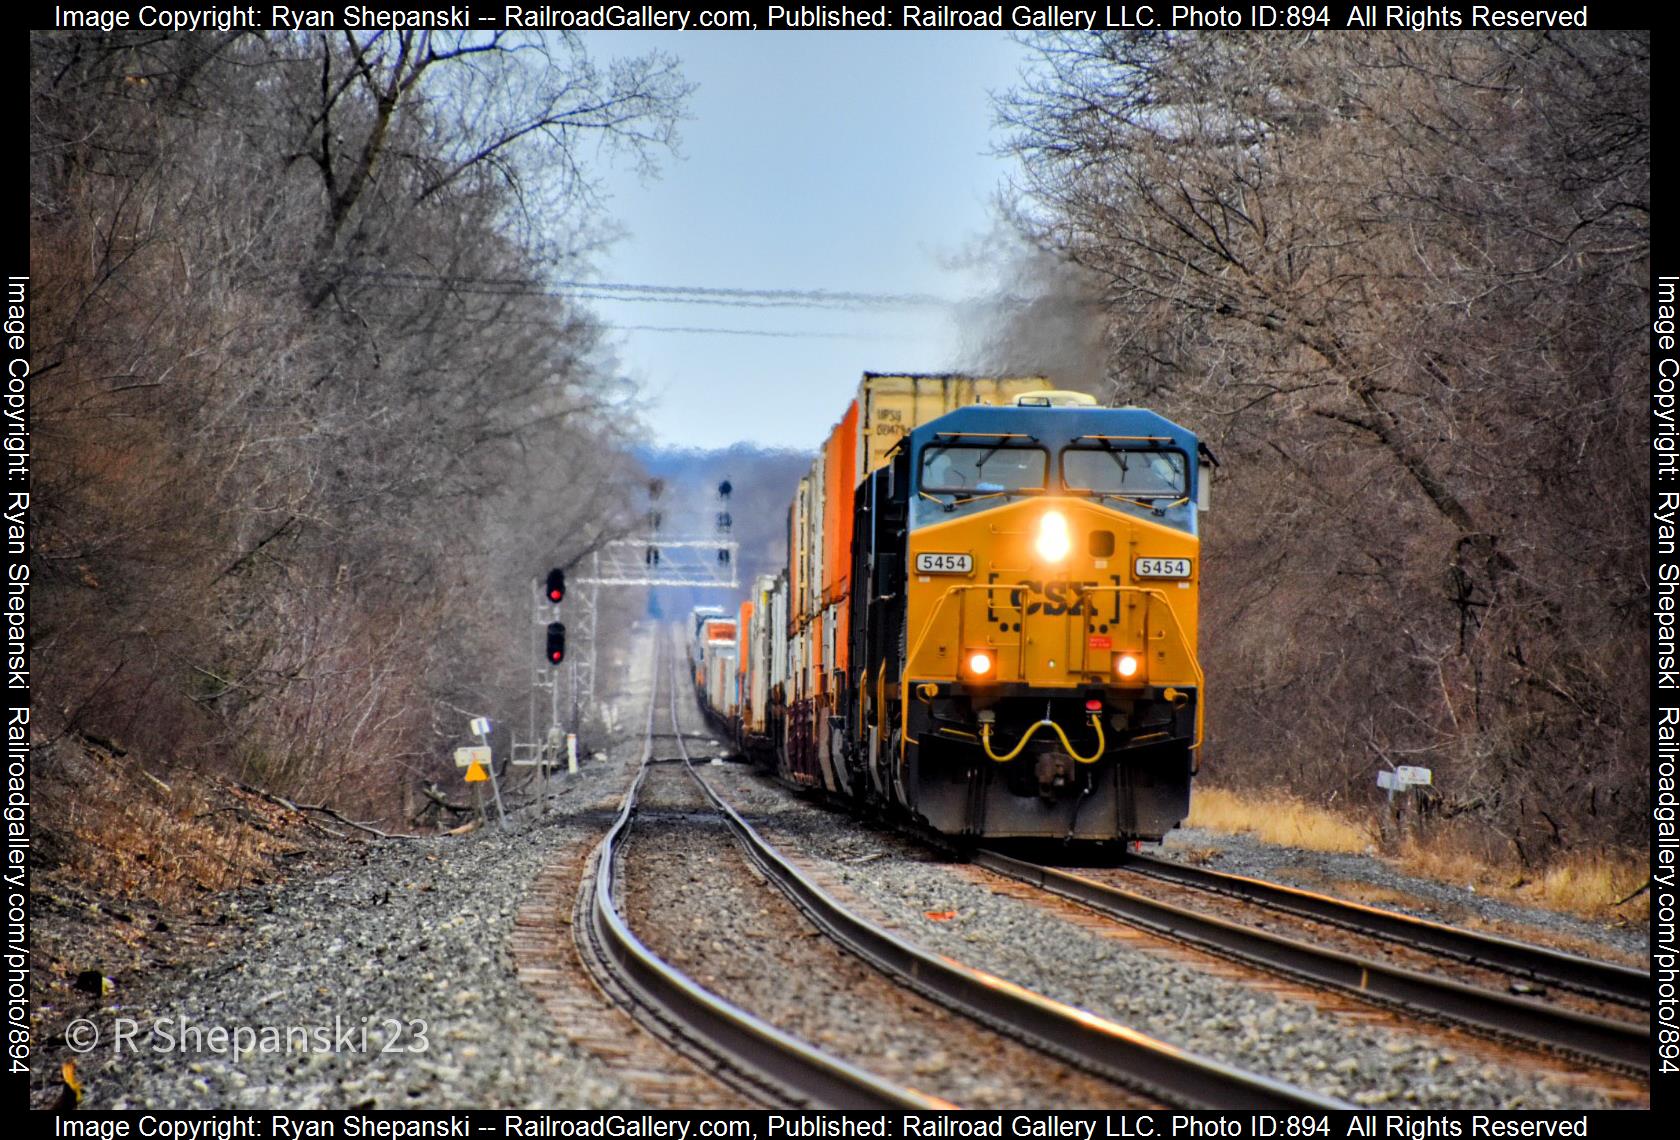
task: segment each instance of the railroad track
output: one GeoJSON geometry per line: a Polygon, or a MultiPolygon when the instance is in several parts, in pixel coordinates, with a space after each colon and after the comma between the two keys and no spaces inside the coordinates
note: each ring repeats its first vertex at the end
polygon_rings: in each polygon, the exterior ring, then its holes
{"type": "MultiPolygon", "coordinates": [[[[573,928],[581,957],[599,986],[650,1030],[685,1054],[715,1065],[718,1075],[747,1095],[766,1104],[796,1103],[847,1109],[926,1109],[954,1107],[947,1103],[881,1079],[794,1038],[709,991],[653,953],[630,929],[621,915],[619,872],[621,852],[632,830],[639,794],[652,764],[661,670],[656,663],[641,767],[609,831],[595,853],[579,897],[573,928]]],[[[677,696],[672,673],[670,701],[674,728],[677,696]]],[[[676,738],[686,763],[687,749],[679,729],[676,738]]],[[[661,635],[656,653],[665,655],[665,637],[661,635]]]]}
{"type": "MultiPolygon", "coordinates": [[[[644,764],[597,869],[593,898],[608,900],[586,924],[594,941],[604,945],[617,917],[609,871],[630,825],[655,741],[675,743],[679,761],[760,872],[835,942],[898,982],[957,1012],[1172,1106],[1313,1109],[1344,1107],[1336,1101],[1181,1050],[922,948],[850,911],[761,837],[692,764],[687,742],[711,737],[682,729],[677,709],[681,691],[673,671],[669,681],[670,731],[653,731],[658,701],[651,703],[644,764]]],[[[1323,948],[1189,910],[1094,880],[988,851],[974,858],[984,868],[1039,886],[1132,925],[1282,974],[1338,989],[1431,1019],[1468,1026],[1494,1037],[1542,1047],[1638,1075],[1648,1072],[1649,1026],[1593,1016],[1323,948]]],[[[807,1103],[904,1107],[939,1103],[793,1041],[795,1059],[765,1063],[770,1041],[789,1037],[714,996],[712,1002],[731,1011],[722,1029],[696,1029],[694,983],[674,984],[621,951],[613,955],[631,977],[637,1003],[658,1008],[657,1020],[683,1025],[683,1037],[715,1039],[705,1048],[757,1083],[760,1099],[801,1098],[807,1103]],[[814,1066],[818,1077],[791,1071],[814,1066]]],[[[1365,936],[1399,926],[1407,946],[1450,944],[1452,957],[1487,966],[1491,958],[1524,977],[1573,979],[1573,988],[1607,1001],[1621,973],[1638,973],[1511,941],[1480,936],[1255,880],[1238,880],[1251,896],[1284,898],[1319,922],[1332,912],[1365,936]]],[[[1225,877],[1190,868],[1188,877],[1234,894],[1225,877]]],[[[1164,880],[1182,868],[1147,860],[1164,880]]]]}
{"type": "Polygon", "coordinates": [[[832,940],[900,983],[947,1007],[1171,1106],[1207,1108],[1249,1108],[1294,1111],[1350,1108],[1343,1102],[1186,1051],[1105,1018],[1055,1000],[943,955],[930,953],[852,911],[805,874],[748,824],[690,762],[685,747],[683,758],[689,772],[759,870],[832,940]]]}
{"type": "Polygon", "coordinates": [[[985,1025],[1170,1106],[1318,1110],[1346,1108],[1342,1102],[1193,1054],[917,947],[848,910],[787,861],[729,806],[691,764],[687,741],[706,736],[683,731],[678,716],[679,687],[673,661],[668,679],[671,731],[655,731],[658,691],[651,700],[641,768],[598,852],[580,895],[573,929],[586,964],[602,989],[680,1051],[708,1062],[731,1085],[765,1104],[799,1103],[829,1107],[923,1109],[956,1107],[916,1090],[900,1086],[804,1043],[709,991],[652,952],[625,924],[619,869],[637,814],[637,801],[651,767],[664,761],[681,763],[758,869],[832,939],[903,985],[985,1025]],[[654,757],[655,741],[675,743],[678,756],[654,757]]]}
{"type": "Polygon", "coordinates": [[[1634,1008],[1650,1009],[1651,977],[1647,971],[1594,960],[1483,933],[1465,930],[1280,884],[1203,869],[1143,855],[1129,855],[1123,865],[1126,870],[1201,891],[1217,893],[1458,960],[1634,1008]]]}
{"type": "MultiPolygon", "coordinates": [[[[1650,1026],[1588,1014],[1323,947],[1217,917],[1083,876],[983,849],[971,861],[989,871],[1054,893],[1121,922],[1261,968],[1349,993],[1415,1014],[1463,1025],[1495,1037],[1532,1045],[1637,1074],[1649,1073],[1650,1026]]],[[[1359,932],[1372,937],[1397,927],[1424,938],[1438,931],[1465,936],[1451,943],[1460,953],[1485,941],[1507,961],[1551,965],[1560,960],[1598,967],[1604,965],[1501,939],[1488,939],[1428,923],[1417,924],[1434,930],[1417,935],[1411,922],[1390,923],[1399,916],[1352,904],[1340,904],[1364,920],[1359,932]]],[[[1245,879],[1238,882],[1262,892],[1304,895],[1327,914],[1336,900],[1245,879]]],[[[1173,874],[1183,868],[1150,860],[1173,874]]]]}

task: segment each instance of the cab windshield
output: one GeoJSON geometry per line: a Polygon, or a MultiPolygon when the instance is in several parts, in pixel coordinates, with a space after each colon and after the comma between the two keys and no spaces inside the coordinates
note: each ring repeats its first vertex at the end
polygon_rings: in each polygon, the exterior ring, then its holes
{"type": "Polygon", "coordinates": [[[921,487],[925,492],[976,495],[1025,490],[1039,490],[1045,488],[1048,465],[1048,454],[1040,448],[966,444],[932,444],[923,449],[921,467],[921,487]]]}
{"type": "Polygon", "coordinates": [[[1060,454],[1064,484],[1070,489],[1142,498],[1183,498],[1188,492],[1186,455],[1178,451],[1110,448],[1067,448],[1060,454]]]}

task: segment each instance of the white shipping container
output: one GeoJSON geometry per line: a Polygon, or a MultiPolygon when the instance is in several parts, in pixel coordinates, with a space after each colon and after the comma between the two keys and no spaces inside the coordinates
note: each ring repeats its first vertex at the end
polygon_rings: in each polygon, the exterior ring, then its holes
{"type": "Polygon", "coordinates": [[[807,514],[807,533],[805,539],[808,546],[810,572],[805,582],[804,615],[816,616],[821,608],[824,555],[823,530],[824,519],[825,455],[820,449],[810,469],[807,514]]]}
{"type": "Polygon", "coordinates": [[[770,678],[772,662],[770,630],[773,624],[773,597],[777,579],[770,575],[761,575],[755,580],[753,594],[753,614],[744,651],[751,663],[749,668],[750,690],[745,696],[747,708],[744,714],[747,731],[757,733],[765,732],[765,719],[771,682],[770,678]]]}
{"type": "Polygon", "coordinates": [[[770,683],[780,688],[785,698],[788,692],[789,671],[788,666],[788,581],[785,575],[778,575],[771,600],[770,644],[771,666],[770,683]]]}

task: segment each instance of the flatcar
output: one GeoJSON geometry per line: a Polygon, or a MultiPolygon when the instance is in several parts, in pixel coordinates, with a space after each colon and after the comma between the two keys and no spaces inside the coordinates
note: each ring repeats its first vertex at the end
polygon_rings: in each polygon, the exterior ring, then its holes
{"type": "Polygon", "coordinates": [[[708,708],[746,753],[790,782],[959,840],[1022,838],[1102,843],[1158,839],[1184,818],[1204,729],[1206,687],[1197,652],[1199,529],[1212,458],[1193,432],[1145,409],[1102,407],[1085,395],[1048,390],[1044,379],[865,375],[859,394],[800,484],[789,512],[789,562],[782,574],[759,579],[735,618],[728,666],[698,678],[708,708]]]}

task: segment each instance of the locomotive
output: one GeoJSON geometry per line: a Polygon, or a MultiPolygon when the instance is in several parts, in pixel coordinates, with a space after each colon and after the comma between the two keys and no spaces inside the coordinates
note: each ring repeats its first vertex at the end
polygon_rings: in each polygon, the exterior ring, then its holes
{"type": "Polygon", "coordinates": [[[781,574],[761,576],[730,621],[708,623],[730,642],[714,642],[698,678],[704,707],[750,759],[773,768],[783,781],[908,821],[952,839],[1057,839],[1086,844],[1158,839],[1184,818],[1205,724],[1205,683],[1197,653],[1199,532],[1213,458],[1193,432],[1145,409],[1104,407],[1083,394],[1055,391],[1042,379],[868,374],[789,507],[789,560],[781,574]]]}

